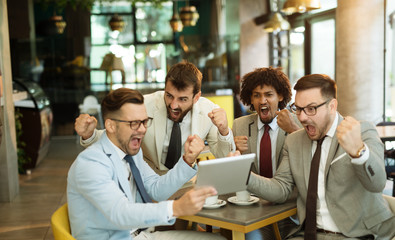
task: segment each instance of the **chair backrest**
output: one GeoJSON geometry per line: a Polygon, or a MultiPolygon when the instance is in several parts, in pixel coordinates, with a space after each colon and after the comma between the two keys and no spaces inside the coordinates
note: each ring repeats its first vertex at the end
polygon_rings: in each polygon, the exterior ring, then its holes
{"type": "Polygon", "coordinates": [[[51,225],[54,237],[55,240],[75,240],[75,238],[71,236],[71,231],[69,222],[68,211],[68,206],[66,202],[64,205],[63,205],[54,212],[51,218],[51,225]]]}
{"type": "Polygon", "coordinates": [[[100,114],[101,109],[99,108],[101,107],[96,97],[92,95],[89,95],[84,98],[83,102],[84,103],[79,105],[80,113],[86,113],[92,115],[96,114],[100,114]]]}
{"type": "Polygon", "coordinates": [[[390,195],[385,195],[383,194],[384,199],[388,202],[389,206],[393,213],[395,213],[395,197],[389,196],[390,195]]]}
{"type": "Polygon", "coordinates": [[[83,103],[85,105],[97,105],[98,103],[98,101],[96,97],[92,95],[89,95],[85,97],[83,103]]]}

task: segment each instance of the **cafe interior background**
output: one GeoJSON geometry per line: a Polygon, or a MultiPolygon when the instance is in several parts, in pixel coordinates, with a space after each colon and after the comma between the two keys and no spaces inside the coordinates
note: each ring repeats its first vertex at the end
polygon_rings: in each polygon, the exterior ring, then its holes
{"type": "MultiPolygon", "coordinates": [[[[82,0],[77,1],[25,0],[0,0],[0,63],[1,71],[0,92],[1,96],[0,125],[0,202],[12,201],[18,193],[18,158],[23,158],[18,150],[22,149],[33,161],[24,166],[33,170],[45,156],[51,144],[51,139],[64,136],[75,136],[74,121],[83,109],[84,98],[91,94],[98,102],[112,89],[127,87],[139,90],[144,94],[163,89],[166,72],[174,64],[182,60],[186,60],[196,65],[203,73],[202,96],[227,96],[230,101],[221,102],[232,119],[247,110],[240,105],[237,98],[241,77],[255,68],[272,66],[281,67],[289,77],[292,85],[305,74],[322,73],[329,75],[337,81],[340,113],[376,123],[395,121],[395,53],[395,0],[218,0],[134,1],[120,0],[104,1],[82,0]],[[298,7],[289,7],[293,2],[305,4],[298,7]]],[[[19,170],[25,174],[26,169],[19,170]]]]}

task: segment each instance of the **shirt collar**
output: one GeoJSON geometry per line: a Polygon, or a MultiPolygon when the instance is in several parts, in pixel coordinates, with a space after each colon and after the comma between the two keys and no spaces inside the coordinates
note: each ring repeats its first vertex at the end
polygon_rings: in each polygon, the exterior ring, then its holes
{"type": "MultiPolygon", "coordinates": [[[[272,122],[268,124],[270,126],[271,130],[276,131],[278,127],[277,120],[277,115],[272,121],[272,122]]],[[[258,129],[261,130],[264,126],[266,124],[262,123],[262,121],[260,119],[259,115],[257,115],[258,129]]]]}
{"type": "Polygon", "coordinates": [[[124,152],[112,142],[110,140],[110,142],[114,148],[116,152],[120,159],[124,159],[124,158],[127,154],[124,152]]]}
{"type": "Polygon", "coordinates": [[[337,112],[336,115],[331,127],[327,133],[326,135],[332,138],[333,138],[334,134],[335,134],[338,123],[339,115],[337,112]]]}

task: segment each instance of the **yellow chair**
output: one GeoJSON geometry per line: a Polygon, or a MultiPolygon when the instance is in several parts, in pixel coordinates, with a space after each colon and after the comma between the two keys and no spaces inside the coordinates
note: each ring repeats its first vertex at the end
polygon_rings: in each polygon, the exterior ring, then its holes
{"type": "Polygon", "coordinates": [[[387,201],[392,212],[395,213],[395,197],[389,196],[390,195],[385,195],[383,194],[384,199],[387,201]]]}
{"type": "Polygon", "coordinates": [[[51,218],[51,225],[54,237],[55,240],[76,240],[74,239],[76,238],[72,237],[70,227],[68,215],[68,206],[66,202],[64,205],[63,205],[54,212],[51,218]]]}

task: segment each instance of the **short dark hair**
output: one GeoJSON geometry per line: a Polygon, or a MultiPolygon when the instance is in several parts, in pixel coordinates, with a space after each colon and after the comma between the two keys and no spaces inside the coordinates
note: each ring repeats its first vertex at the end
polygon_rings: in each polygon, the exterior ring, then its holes
{"type": "Polygon", "coordinates": [[[119,88],[109,93],[103,100],[101,104],[101,108],[103,119],[105,120],[113,113],[117,112],[123,105],[127,103],[142,104],[144,103],[144,97],[139,91],[127,88],[119,88]]]}
{"type": "Polygon", "coordinates": [[[310,89],[315,88],[319,88],[321,91],[321,95],[325,98],[329,100],[334,98],[335,100],[337,97],[337,87],[336,82],[327,75],[323,74],[312,74],[310,75],[306,75],[299,79],[294,87],[294,90],[299,91],[307,90],[310,89]]]}
{"type": "Polygon", "coordinates": [[[277,93],[283,97],[283,100],[279,102],[279,109],[285,108],[287,104],[291,99],[292,94],[289,80],[285,73],[281,71],[281,68],[267,67],[269,68],[258,68],[251,72],[250,72],[243,76],[241,89],[240,96],[241,101],[246,105],[250,105],[251,110],[254,110],[253,106],[251,102],[252,91],[258,86],[263,86],[264,85],[271,86],[275,89],[277,93]]]}
{"type": "Polygon", "coordinates": [[[165,81],[165,85],[169,82],[171,82],[176,89],[180,91],[181,90],[185,90],[188,86],[193,86],[193,93],[194,95],[198,93],[201,89],[202,74],[196,66],[186,61],[183,61],[172,66],[166,76],[165,81]]]}

